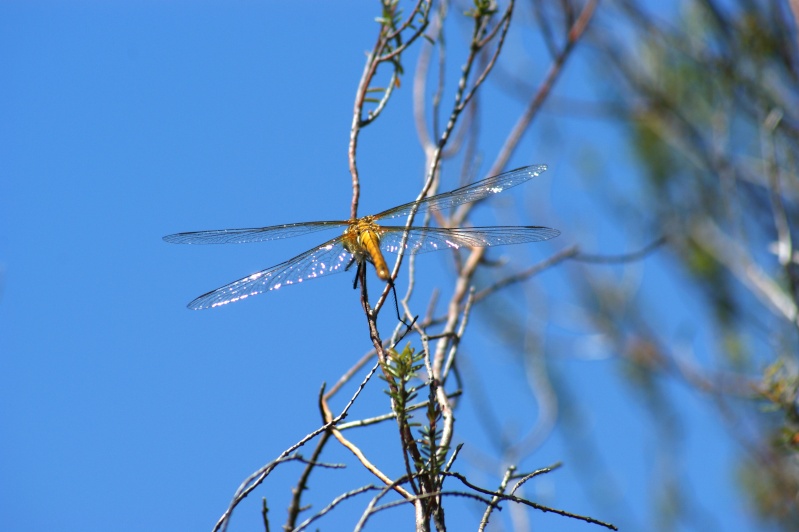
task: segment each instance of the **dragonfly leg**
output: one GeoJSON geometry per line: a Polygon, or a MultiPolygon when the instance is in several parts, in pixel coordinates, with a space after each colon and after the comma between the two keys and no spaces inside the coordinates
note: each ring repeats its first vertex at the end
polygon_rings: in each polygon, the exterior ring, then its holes
{"type": "MultiPolygon", "coordinates": [[[[413,326],[419,317],[415,316],[409,324],[400,314],[395,285],[392,279],[390,277],[387,281],[391,288],[395,305],[395,310],[397,318],[406,328],[406,332],[402,336],[404,337],[407,333],[411,331],[413,326]]],[[[345,272],[352,266],[353,262],[357,262],[356,272],[353,282],[353,289],[356,289],[360,278],[362,285],[365,285],[366,269],[366,260],[362,261],[356,261],[355,257],[353,257],[345,268],[345,272]]]]}
{"type": "Polygon", "coordinates": [[[402,335],[404,337],[412,328],[414,324],[417,320],[419,316],[415,316],[409,324],[406,320],[401,317],[398,304],[398,300],[397,296],[394,282],[389,277],[388,281],[390,285],[392,290],[395,307],[396,314],[399,321],[405,325],[406,329],[406,333],[402,335]]]}
{"type": "MultiPolygon", "coordinates": [[[[363,263],[359,261],[357,266],[356,271],[355,277],[353,283],[353,289],[357,289],[358,280],[361,273],[361,268],[363,263]]],[[[352,264],[356,262],[355,256],[353,255],[347,265],[344,269],[344,271],[348,271],[352,265],[352,264]]]]}

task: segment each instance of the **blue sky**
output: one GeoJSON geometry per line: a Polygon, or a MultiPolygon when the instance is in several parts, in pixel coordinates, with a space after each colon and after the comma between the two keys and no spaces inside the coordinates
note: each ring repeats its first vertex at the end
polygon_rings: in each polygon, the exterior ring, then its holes
{"type": "MultiPolygon", "coordinates": [[[[241,480],[320,424],[315,397],[322,382],[333,383],[370,345],[358,298],[348,274],[278,291],[216,311],[189,312],[184,305],[199,294],[286,259],[322,241],[318,236],[246,246],[170,246],[160,237],[179,231],[268,225],[348,216],[350,194],[346,152],[355,89],[376,30],[376,5],[305,2],[84,2],[8,2],[0,5],[0,247],[0,424],[0,518],[8,530],[210,530],[241,480]]],[[[604,507],[587,502],[593,484],[572,460],[574,445],[556,433],[523,465],[531,470],[564,460],[565,468],[533,485],[528,495],[545,503],[629,527],[647,525],[657,471],[678,471],[718,529],[732,530],[749,523],[746,508],[736,499],[729,461],[735,452],[703,399],[673,384],[676,405],[690,412],[678,456],[647,456],[653,435],[599,338],[581,323],[578,302],[568,300],[562,277],[547,273],[534,281],[550,314],[530,321],[553,348],[579,353],[555,363],[591,405],[586,421],[612,483],[604,507]]],[[[549,172],[507,195],[517,207],[496,217],[485,207],[478,216],[556,227],[564,234],[555,241],[500,253],[517,261],[535,262],[575,242],[595,252],[627,252],[650,240],[647,228],[619,228],[591,199],[604,185],[579,174],[598,167],[622,187],[631,187],[633,166],[620,136],[609,126],[544,113],[510,165],[549,164],[549,172]]],[[[423,178],[425,161],[410,119],[410,78],[378,122],[364,132],[359,149],[364,215],[413,199],[423,178]]],[[[508,385],[488,392],[501,412],[513,403],[520,433],[536,410],[517,357],[491,339],[477,314],[463,351],[473,372],[508,385]]],[[[608,274],[649,287],[640,297],[659,297],[668,315],[663,326],[675,330],[691,319],[692,297],[669,289],[669,262],[654,260],[608,274]]],[[[286,465],[236,512],[231,530],[252,530],[260,521],[259,498],[267,496],[278,528],[299,468],[286,465]]],[[[483,174],[521,105],[494,87],[487,88],[490,111],[482,119],[483,174]]],[[[334,445],[326,460],[350,462],[349,473],[321,472],[312,493],[333,495],[371,480],[334,445]]],[[[452,261],[442,253],[420,256],[420,293],[446,278],[452,261]]],[[[560,83],[557,94],[585,97],[591,70],[579,58],[560,83]]],[[[396,464],[397,441],[365,430],[362,444],[387,464],[396,464]]],[[[486,443],[467,399],[458,417],[463,436],[476,450],[486,443]]],[[[375,379],[352,415],[358,417],[385,412],[381,383],[375,379]]],[[[589,526],[532,511],[526,519],[543,529],[588,530],[589,526]]],[[[348,529],[362,506],[350,504],[320,524],[325,529],[348,529]]],[[[374,520],[384,530],[408,530],[410,513],[394,509],[374,520]]],[[[536,50],[528,39],[511,34],[508,55],[536,50]]],[[[476,515],[464,504],[450,519],[471,529],[476,515]]],[[[494,486],[497,479],[464,461],[475,479],[494,486]]],[[[445,167],[446,189],[454,187],[459,166],[445,167]]],[[[542,60],[529,71],[539,79],[547,64],[542,60]]],[[[450,35],[453,50],[464,28],[454,27],[450,35]]]]}

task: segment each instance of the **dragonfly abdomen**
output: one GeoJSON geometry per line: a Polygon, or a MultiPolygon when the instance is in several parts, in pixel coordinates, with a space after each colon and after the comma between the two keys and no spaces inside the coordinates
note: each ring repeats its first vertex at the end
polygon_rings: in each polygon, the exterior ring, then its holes
{"type": "Polygon", "coordinates": [[[377,232],[371,229],[367,229],[359,234],[359,243],[365,248],[369,255],[379,278],[384,281],[388,281],[390,277],[389,269],[380,249],[380,238],[377,232]]]}

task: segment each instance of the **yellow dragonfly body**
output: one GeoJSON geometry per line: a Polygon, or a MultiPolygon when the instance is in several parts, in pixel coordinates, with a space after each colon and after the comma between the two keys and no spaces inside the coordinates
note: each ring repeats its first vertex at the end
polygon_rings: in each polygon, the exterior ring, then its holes
{"type": "Polygon", "coordinates": [[[366,216],[358,219],[351,220],[342,237],[342,244],[345,250],[351,254],[355,262],[362,264],[366,261],[373,263],[377,276],[382,280],[387,282],[390,278],[390,273],[385,259],[380,249],[381,236],[386,232],[374,220],[375,216],[366,216]]]}
{"type": "Polygon", "coordinates": [[[325,275],[345,271],[354,262],[361,268],[366,262],[372,263],[379,278],[390,283],[390,272],[383,252],[397,253],[403,245],[406,253],[412,254],[438,250],[525,243],[550,239],[560,234],[557,230],[539,226],[521,226],[450,228],[387,226],[380,224],[382,220],[408,216],[414,209],[418,213],[442,211],[461,204],[477,201],[527,181],[547,170],[543,164],[516,169],[448,192],[398,206],[380,213],[350,220],[307,222],[257,228],[215,230],[172,234],[163,237],[166,242],[185,244],[213,244],[258,242],[286,238],[338,227],[344,229],[342,234],[285,262],[250,275],[202,295],[188,304],[188,308],[197,310],[225,305],[268,291],[325,275]]]}

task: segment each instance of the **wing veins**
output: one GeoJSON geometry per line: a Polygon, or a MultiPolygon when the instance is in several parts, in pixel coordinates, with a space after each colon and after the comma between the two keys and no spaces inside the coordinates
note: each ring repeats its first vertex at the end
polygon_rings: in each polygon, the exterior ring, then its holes
{"type": "Polygon", "coordinates": [[[171,234],[163,237],[166,242],[181,244],[216,244],[260,242],[294,237],[337,227],[344,227],[348,225],[348,221],[318,221],[287,224],[257,228],[231,229],[211,230],[171,234]]]}
{"type": "Polygon", "coordinates": [[[546,165],[534,165],[516,169],[446,192],[422,199],[417,202],[410,202],[387,210],[375,215],[376,219],[387,218],[394,218],[408,215],[416,205],[418,214],[428,211],[439,211],[466,203],[475,202],[523,183],[539,175],[547,169],[546,165]]]}
{"type": "MultiPolygon", "coordinates": [[[[405,249],[412,254],[448,249],[458,249],[462,247],[484,247],[525,243],[547,240],[559,235],[561,231],[543,226],[490,226],[486,227],[452,228],[426,227],[410,227],[405,249]]],[[[384,227],[386,231],[381,237],[381,249],[393,253],[398,253],[404,229],[403,227],[384,227]]]]}
{"type": "Polygon", "coordinates": [[[338,273],[344,270],[349,262],[346,258],[352,255],[343,248],[344,235],[341,235],[284,262],[254,273],[199,296],[188,304],[189,308],[196,310],[220,306],[287,285],[295,284],[324,275],[338,273]]]}

